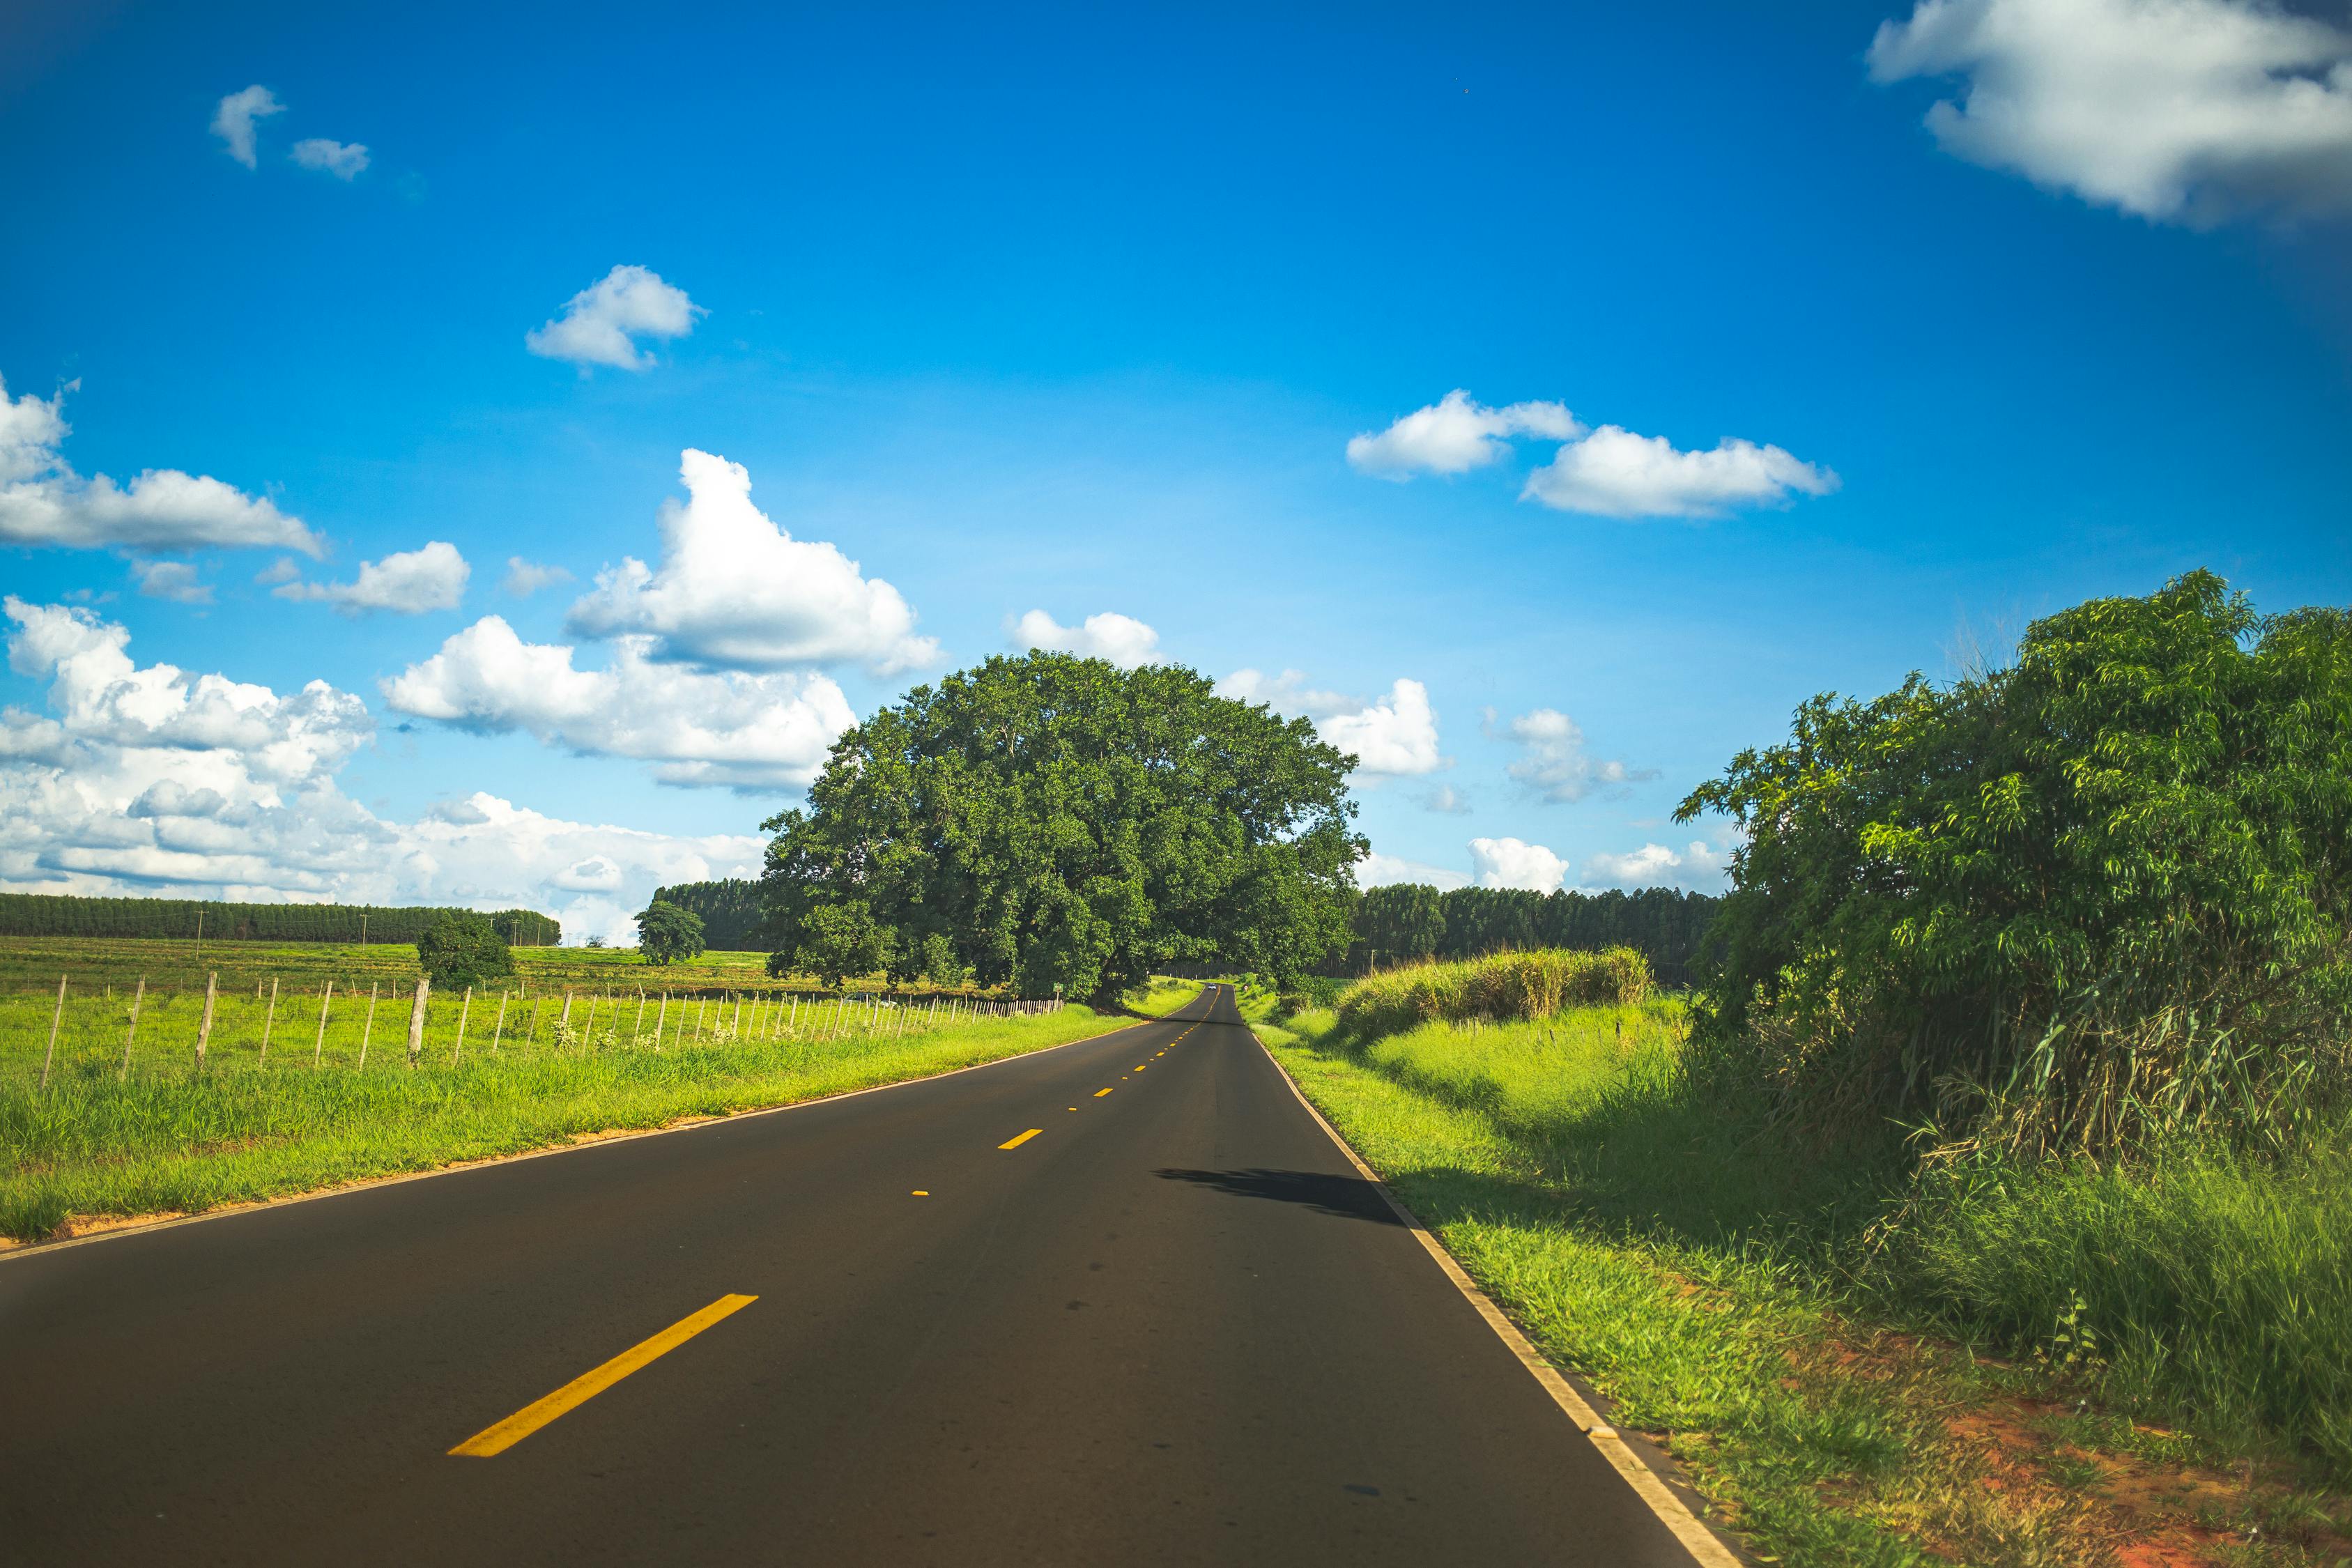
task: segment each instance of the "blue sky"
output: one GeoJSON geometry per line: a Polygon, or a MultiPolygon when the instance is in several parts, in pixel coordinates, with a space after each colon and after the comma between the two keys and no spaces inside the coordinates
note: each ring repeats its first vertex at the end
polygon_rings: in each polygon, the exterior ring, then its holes
{"type": "Polygon", "coordinates": [[[1366,745],[1360,795],[1379,873],[1572,886],[1719,883],[1720,827],[1666,822],[1680,795],[1821,689],[1872,693],[2056,606],[2211,565],[2269,607],[2352,599],[2343,432],[2352,421],[2352,27],[2340,6],[2291,15],[2231,0],[1933,0],[1927,5],[1554,7],[1445,19],[1419,7],[782,9],[37,5],[0,21],[0,571],[15,601],[0,779],[0,887],[532,904],[611,935],[659,880],[737,870],[846,716],[1031,636],[1185,662],[1366,745]],[[720,464],[664,536],[689,448],[738,464],[781,537],[761,542],[720,464]],[[510,557],[570,574],[524,595],[503,587],[510,557]],[[582,606],[627,557],[646,572],[582,606]]]}

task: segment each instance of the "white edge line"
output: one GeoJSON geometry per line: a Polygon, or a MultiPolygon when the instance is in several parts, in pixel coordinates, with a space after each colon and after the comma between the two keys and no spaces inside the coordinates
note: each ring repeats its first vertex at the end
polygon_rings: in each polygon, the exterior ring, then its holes
{"type": "Polygon", "coordinates": [[[1605,1421],[1472,1279],[1451,1255],[1313,1104],[1252,1028],[1251,1036],[1298,1102],[1383,1200],[1454,1285],[1544,1390],[1703,1568],[1742,1568],[1741,1561],[1707,1528],[1605,1421]]]}
{"type": "Polygon", "coordinates": [[[1169,1016],[946,1071],[772,1106],[756,1108],[661,1127],[607,1133],[584,1142],[466,1162],[431,1170],[369,1178],[329,1189],[276,1196],[171,1218],[121,1225],[98,1233],[0,1249],[0,1267],[31,1257],[45,1256],[73,1247],[143,1236],[200,1223],[221,1220],[373,1191],[393,1185],[511,1165],[536,1159],[587,1152],[650,1137],[695,1131],[982,1070],[1076,1046],[1105,1041],[1130,1031],[1172,1021],[1169,1016]]]}

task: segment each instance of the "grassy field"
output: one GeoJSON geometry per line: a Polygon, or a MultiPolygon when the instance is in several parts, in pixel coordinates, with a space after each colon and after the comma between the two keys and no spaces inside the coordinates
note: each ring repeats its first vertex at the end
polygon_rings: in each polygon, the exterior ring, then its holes
{"type": "Polygon", "coordinates": [[[85,940],[70,945],[79,974],[133,973],[131,984],[72,981],[61,1013],[54,991],[0,994],[0,1237],[36,1240],[90,1217],[188,1211],[549,1145],[583,1133],[654,1126],[916,1077],[1100,1033],[1121,1022],[1076,1006],[1005,1016],[1001,1005],[965,996],[814,995],[729,980],[764,981],[761,955],[714,955],[682,973],[606,959],[536,969],[520,949],[526,981],[509,994],[430,994],[421,1048],[412,1071],[407,1030],[415,980],[414,949],[264,946],[263,963],[231,985],[222,972],[202,1065],[195,1058],[205,1009],[203,987],[137,986],[152,955],[107,951],[159,945],[85,940]]]}
{"type": "Polygon", "coordinates": [[[1801,1563],[2336,1563],[2351,1554],[2340,1453],[2352,1310],[2346,1169],[2331,1156],[2283,1171],[2190,1155],[2130,1177],[2068,1169],[1978,1171],[1939,1187],[1913,1181],[1901,1144],[1795,1149],[1693,1092],[1679,1072],[1686,1023],[1677,1000],[1571,1008],[1532,1019],[1432,1022],[1391,1034],[1351,1038],[1330,1010],[1303,1010],[1259,1032],[1313,1100],[1545,1349],[1617,1400],[1620,1423],[1659,1435],[1763,1553],[1801,1563]]]}

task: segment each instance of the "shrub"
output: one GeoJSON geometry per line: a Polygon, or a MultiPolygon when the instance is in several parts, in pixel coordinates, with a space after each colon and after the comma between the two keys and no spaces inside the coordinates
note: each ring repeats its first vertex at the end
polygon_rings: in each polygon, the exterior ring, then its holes
{"type": "Polygon", "coordinates": [[[491,982],[513,977],[515,971],[509,949],[488,917],[462,910],[442,910],[416,942],[421,967],[436,987],[482,987],[491,982]]]}
{"type": "Polygon", "coordinates": [[[2072,1150],[2104,1157],[2167,1132],[2208,1131],[2277,1142],[2341,1084],[2352,980],[2346,917],[2352,896],[2352,613],[2320,608],[2261,618],[2216,575],[2196,572],[2148,597],[2093,600],[2032,625],[2012,666],[1937,688],[1916,677],[1867,704],[1820,696],[1800,709],[1788,743],[1741,754],[1680,809],[1732,816],[1747,835],[1712,942],[1720,949],[1700,1037],[1714,1068],[1766,1094],[1780,1113],[1824,1131],[1893,1116],[2031,1154],[2072,1150]]]}
{"type": "Polygon", "coordinates": [[[1341,994],[1336,1005],[1341,1027],[1357,1039],[1367,1039],[1407,1030],[1425,1022],[1523,1019],[1549,1016],[1568,1005],[1638,1004],[1650,994],[1653,980],[1645,956],[1630,947],[1614,947],[1593,952],[1550,949],[1501,953],[1454,963],[1423,963],[1381,972],[1357,982],[1341,994]]]}

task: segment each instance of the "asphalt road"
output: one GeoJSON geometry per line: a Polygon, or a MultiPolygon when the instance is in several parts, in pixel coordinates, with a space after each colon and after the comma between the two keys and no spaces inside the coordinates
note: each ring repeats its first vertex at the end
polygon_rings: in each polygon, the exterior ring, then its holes
{"type": "Polygon", "coordinates": [[[965,1073],[788,1110],[0,1260],[0,1561],[10,1564],[172,1563],[1399,1563],[1686,1564],[1670,1534],[1519,1365],[1297,1102],[1221,991],[1170,1020],[965,1073]],[[723,1315],[489,1458],[448,1451],[708,1307],[723,1315]]]}

